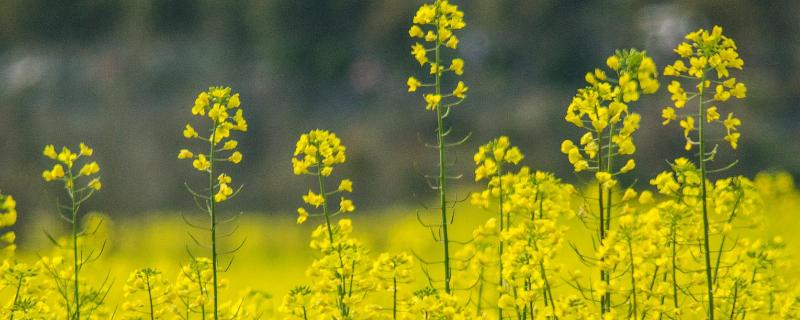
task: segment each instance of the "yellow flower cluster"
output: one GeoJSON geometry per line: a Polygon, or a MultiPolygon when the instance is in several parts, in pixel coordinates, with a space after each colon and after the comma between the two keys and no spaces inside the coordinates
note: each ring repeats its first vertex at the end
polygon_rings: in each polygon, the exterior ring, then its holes
{"type": "Polygon", "coordinates": [[[75,189],[75,184],[78,178],[87,177],[94,175],[100,171],[99,165],[95,161],[85,163],[77,173],[77,174],[72,171],[74,164],[82,158],[90,158],[93,154],[93,149],[82,143],[79,144],[79,152],[75,153],[65,146],[57,153],[53,145],[46,145],[43,151],[44,156],[58,162],[49,170],[43,171],[42,176],[44,180],[48,182],[55,181],[64,181],[65,188],[79,192],[87,190],[96,191],[101,189],[102,185],[99,178],[96,177],[91,179],[84,188],[75,189]]]}
{"type": "Polygon", "coordinates": [[[312,130],[306,134],[302,134],[297,142],[292,161],[293,171],[295,175],[307,174],[328,176],[332,173],[334,165],[346,162],[346,148],[342,145],[340,140],[336,134],[323,130],[312,130]]]}
{"type": "MultiPolygon", "coordinates": [[[[243,157],[241,152],[235,150],[238,146],[238,141],[230,139],[232,131],[247,132],[248,124],[244,118],[238,93],[232,94],[230,87],[212,87],[205,91],[201,92],[196,99],[191,111],[194,116],[208,117],[210,124],[207,135],[200,135],[191,124],[186,124],[182,135],[188,139],[195,139],[203,141],[209,144],[209,153],[196,153],[186,149],[181,149],[178,154],[178,159],[192,159],[192,166],[199,171],[214,174],[213,169],[216,162],[225,161],[235,164],[240,163],[243,157]],[[221,152],[227,155],[221,156],[221,152]]],[[[230,186],[232,180],[230,176],[222,174],[217,177],[218,182],[213,198],[215,202],[222,202],[229,199],[235,192],[230,186]]]]}
{"type": "Polygon", "coordinates": [[[631,158],[622,166],[618,168],[613,167],[613,159],[615,155],[632,155],[636,150],[632,135],[639,127],[640,115],[629,111],[629,103],[638,101],[641,95],[655,93],[659,88],[655,63],[645,52],[632,49],[620,51],[607,59],[607,65],[617,77],[611,77],[599,68],[586,74],[587,87],[579,90],[568,106],[565,119],[574,125],[587,131],[580,139],[578,145],[571,140],[565,140],[561,146],[561,152],[567,155],[576,172],[587,170],[595,171],[598,183],[609,189],[616,184],[615,175],[628,172],[635,168],[635,161],[631,158]]]}
{"type": "MultiPolygon", "coordinates": [[[[7,228],[16,224],[17,220],[16,202],[12,196],[0,194],[0,228],[7,228]]],[[[13,255],[16,250],[16,234],[13,230],[9,230],[0,235],[0,240],[3,244],[3,250],[10,255],[13,255]]]]}
{"type": "Polygon", "coordinates": [[[693,138],[690,133],[701,130],[697,126],[702,126],[703,122],[712,123],[722,123],[726,130],[724,140],[728,142],[733,149],[737,149],[740,136],[738,129],[742,122],[729,112],[726,119],[722,120],[717,106],[707,104],[714,101],[723,103],[731,98],[741,99],[746,97],[747,90],[746,85],[730,77],[729,69],[742,69],[744,62],[739,56],[734,40],[725,36],[721,27],[715,26],[710,32],[703,29],[687,34],[685,38],[688,42],[681,42],[674,51],[681,57],[671,65],[665,66],[664,75],[693,80],[692,86],[694,91],[684,89],[680,81],[674,79],[668,87],[674,106],[666,106],[662,111],[663,124],[666,125],[678,118],[677,110],[683,109],[688,101],[696,98],[700,100],[699,104],[700,108],[699,112],[690,112],[679,121],[679,125],[683,128],[687,151],[691,150],[692,146],[700,143],[701,137],[693,138]],[[707,97],[712,97],[711,101],[706,101],[707,97]],[[715,90],[710,90],[713,84],[715,90]],[[696,121],[695,116],[701,118],[696,121]],[[716,71],[715,75],[710,71],[716,71]]]}
{"type": "Polygon", "coordinates": [[[503,174],[503,165],[508,164],[517,165],[524,157],[517,146],[510,146],[510,139],[506,136],[501,136],[480,147],[473,158],[476,165],[475,174],[475,182],[480,181],[487,178],[491,179],[495,176],[503,174]]]}
{"type": "Polygon", "coordinates": [[[173,297],[172,288],[168,280],[164,278],[159,270],[148,268],[136,270],[131,273],[124,286],[124,295],[126,300],[122,305],[122,310],[126,313],[122,319],[141,319],[143,314],[147,315],[151,318],[164,318],[170,313],[177,313],[176,306],[172,301],[173,297]]]}
{"type": "Polygon", "coordinates": [[[464,15],[456,5],[452,5],[446,0],[436,0],[431,4],[424,4],[418,9],[408,33],[412,39],[421,39],[423,43],[417,42],[411,47],[411,54],[423,68],[428,64],[430,68],[429,74],[434,77],[429,83],[425,83],[412,76],[407,79],[408,92],[414,92],[421,87],[433,87],[432,92],[423,94],[427,110],[437,110],[445,101],[450,100],[443,106],[447,109],[458,104],[466,98],[466,94],[469,89],[463,81],[458,81],[451,93],[443,93],[441,89],[441,78],[444,72],[450,72],[458,76],[463,75],[464,65],[463,59],[453,58],[447,68],[442,61],[442,47],[457,49],[459,40],[454,31],[462,29],[467,25],[463,19],[464,15]],[[429,59],[429,53],[433,53],[433,57],[429,59]]]}
{"type": "MultiPolygon", "coordinates": [[[[197,314],[204,318],[213,318],[214,312],[213,297],[214,293],[213,280],[214,275],[212,261],[211,259],[203,257],[194,258],[188,263],[181,268],[173,288],[175,297],[179,300],[184,308],[183,310],[177,310],[177,314],[189,315],[190,314],[197,314]]],[[[223,289],[228,286],[228,279],[219,279],[218,288],[223,289]]]]}
{"type": "Polygon", "coordinates": [[[318,194],[311,190],[302,197],[305,203],[315,208],[323,207],[323,214],[311,214],[304,206],[297,209],[298,216],[297,221],[298,225],[304,222],[311,216],[328,215],[329,217],[355,211],[355,206],[351,200],[340,196],[339,210],[335,212],[329,212],[327,197],[339,193],[352,192],[352,181],[348,179],[341,180],[337,189],[331,192],[325,192],[323,178],[332,175],[334,165],[346,162],[346,148],[335,134],[322,130],[313,130],[306,134],[302,134],[296,144],[296,148],[292,160],[293,171],[295,175],[309,174],[318,177],[321,189],[318,194]]]}

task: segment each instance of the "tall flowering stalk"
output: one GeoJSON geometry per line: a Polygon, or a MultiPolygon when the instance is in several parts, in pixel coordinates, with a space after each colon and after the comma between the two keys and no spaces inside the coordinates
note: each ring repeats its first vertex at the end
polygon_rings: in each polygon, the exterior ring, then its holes
{"type": "Polygon", "coordinates": [[[463,81],[459,81],[454,85],[452,90],[445,90],[444,75],[449,74],[459,76],[463,74],[464,63],[463,59],[457,58],[450,59],[448,66],[443,56],[445,49],[457,49],[459,40],[453,31],[463,29],[466,25],[463,20],[464,14],[454,5],[445,0],[437,0],[430,4],[423,4],[418,10],[413,19],[413,23],[408,33],[412,39],[421,39],[423,43],[417,42],[411,47],[411,54],[423,68],[429,67],[429,75],[423,82],[414,77],[409,77],[407,83],[409,92],[414,92],[421,88],[427,89],[423,95],[427,110],[435,111],[437,127],[436,132],[438,155],[439,159],[438,166],[439,172],[436,184],[432,186],[439,192],[438,208],[441,214],[441,220],[439,225],[443,250],[443,286],[446,293],[450,293],[452,274],[450,250],[450,240],[448,229],[450,222],[448,216],[447,183],[449,178],[447,171],[446,153],[448,145],[446,138],[450,131],[445,125],[444,120],[449,114],[452,107],[458,105],[465,99],[468,88],[463,81]]]}
{"type": "MultiPolygon", "coordinates": [[[[346,162],[346,149],[336,134],[321,130],[313,130],[299,138],[292,160],[293,171],[295,175],[310,175],[316,177],[318,188],[317,192],[310,190],[302,198],[305,204],[312,208],[311,212],[305,207],[298,208],[297,224],[303,223],[310,217],[324,217],[324,224],[319,226],[312,234],[311,247],[322,252],[322,257],[314,261],[313,265],[308,269],[307,274],[315,279],[315,285],[311,287],[313,293],[323,301],[330,301],[331,292],[336,314],[330,316],[337,318],[347,318],[353,316],[353,304],[359,299],[353,294],[365,287],[357,273],[357,268],[363,265],[362,256],[364,252],[363,246],[350,236],[352,229],[351,219],[342,219],[335,223],[332,218],[355,211],[355,206],[351,200],[339,195],[338,209],[334,211],[334,206],[328,198],[336,195],[352,192],[352,181],[345,179],[340,180],[337,188],[327,192],[325,179],[333,173],[334,166],[346,162]],[[312,212],[319,209],[322,212],[312,212]]],[[[288,313],[298,315],[297,306],[286,305],[284,309],[288,313]]],[[[293,295],[302,294],[304,290],[294,290],[293,295]]],[[[304,310],[305,318],[310,310],[304,310]]]]}
{"type": "MultiPolygon", "coordinates": [[[[93,149],[80,142],[78,153],[74,152],[65,146],[57,153],[53,145],[47,145],[43,152],[44,156],[56,162],[51,169],[43,171],[42,176],[46,182],[62,182],[69,199],[68,205],[58,205],[59,214],[71,225],[71,241],[72,261],[71,270],[64,276],[62,270],[47,269],[56,282],[61,294],[65,301],[66,311],[70,319],[81,319],[82,308],[91,303],[102,304],[102,301],[89,301],[85,303],[81,291],[80,275],[84,265],[89,262],[97,259],[102,252],[104,247],[98,252],[90,250],[88,255],[84,254],[79,239],[94,231],[88,230],[79,230],[80,208],[94,193],[100,190],[102,186],[100,179],[96,176],[100,169],[98,163],[89,159],[93,154],[93,149]],[[77,172],[78,163],[84,163],[77,172]]],[[[57,247],[63,247],[54,237],[47,235],[57,247]]],[[[89,317],[85,313],[83,317],[89,317]]]]}
{"type": "MultiPolygon", "coordinates": [[[[480,147],[474,156],[475,168],[475,181],[488,180],[486,188],[483,192],[471,194],[471,202],[487,208],[491,205],[496,207],[498,214],[497,221],[499,221],[497,234],[507,231],[511,223],[511,210],[512,204],[510,198],[513,194],[513,189],[511,185],[514,181],[514,175],[505,171],[511,166],[518,164],[524,157],[517,146],[510,146],[510,139],[506,136],[501,136],[480,147]]],[[[502,257],[504,253],[504,240],[498,236],[497,243],[498,253],[497,257],[498,283],[502,291],[504,285],[502,257]]],[[[498,305],[497,309],[499,318],[503,319],[503,310],[498,305]]]]}
{"type": "Polygon", "coordinates": [[[218,274],[221,270],[219,263],[220,255],[231,253],[235,251],[220,252],[218,246],[218,231],[219,221],[217,205],[235,196],[241,188],[235,191],[231,187],[232,179],[228,174],[218,172],[217,164],[226,162],[237,164],[242,160],[242,154],[235,150],[239,143],[231,138],[231,133],[237,131],[246,132],[248,127],[241,108],[238,93],[232,94],[230,87],[212,87],[198,95],[191,110],[192,115],[202,118],[207,129],[203,135],[197,132],[192,125],[188,124],[184,127],[183,136],[188,139],[200,141],[206,145],[207,153],[201,152],[196,153],[186,149],[181,149],[178,155],[178,159],[191,159],[193,167],[207,176],[208,182],[207,187],[204,191],[196,192],[186,185],[200,208],[208,214],[209,220],[207,227],[202,227],[189,223],[189,225],[210,233],[210,245],[203,244],[192,234],[192,239],[200,246],[208,249],[211,257],[212,267],[213,314],[215,320],[219,318],[219,299],[218,295],[219,283],[218,274]]]}
{"type": "Polygon", "coordinates": [[[688,111],[679,122],[686,140],[685,148],[688,152],[697,147],[696,158],[699,164],[700,196],[703,227],[703,251],[706,277],[707,311],[708,318],[713,320],[715,316],[713,267],[712,254],[710,248],[709,189],[707,185],[708,165],[716,157],[717,146],[709,151],[709,141],[706,124],[719,123],[724,126],[726,133],[723,139],[730,144],[731,148],[736,149],[741,134],[737,131],[742,122],[730,112],[723,121],[717,106],[711,103],[728,101],[731,97],[739,99],[746,97],[747,86],[730,77],[729,69],[742,69],[744,63],[738,54],[735,42],[722,34],[722,27],[716,26],[710,31],[700,29],[685,36],[687,42],[681,42],[674,51],[681,57],[674,64],[665,67],[663,75],[675,77],[689,83],[692,89],[686,91],[679,80],[673,80],[668,87],[675,108],[668,106],[663,109],[664,126],[678,118],[678,110],[682,110],[690,100],[697,100],[697,111],[688,111]]]}
{"type": "MultiPolygon", "coordinates": [[[[656,67],[652,59],[644,52],[633,49],[618,51],[605,62],[611,70],[612,76],[599,68],[585,75],[587,86],[579,90],[567,108],[565,120],[586,131],[577,145],[571,140],[564,140],[560,150],[567,155],[576,172],[587,171],[594,172],[597,184],[596,210],[591,210],[589,204],[584,205],[586,210],[597,214],[597,233],[600,244],[604,242],[611,227],[612,211],[616,206],[612,189],[617,183],[616,176],[629,172],[635,168],[635,162],[631,157],[620,167],[620,157],[630,157],[636,150],[632,135],[639,127],[640,115],[629,110],[629,104],[638,101],[641,94],[653,94],[659,89],[656,67]]],[[[611,307],[611,298],[609,269],[601,268],[599,290],[601,297],[601,314],[608,312],[611,307]]]]}

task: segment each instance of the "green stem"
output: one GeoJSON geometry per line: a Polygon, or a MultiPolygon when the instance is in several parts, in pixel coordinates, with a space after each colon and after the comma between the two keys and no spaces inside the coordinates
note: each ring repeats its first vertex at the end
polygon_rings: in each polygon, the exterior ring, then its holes
{"type": "Polygon", "coordinates": [[[150,279],[148,274],[145,273],[148,296],[149,305],[150,311],[150,320],[154,320],[154,309],[152,296],[152,292],[150,279]]]}
{"type": "MultiPolygon", "coordinates": [[[[502,231],[508,228],[508,220],[504,226],[504,213],[503,202],[504,198],[503,189],[502,174],[503,176],[502,167],[502,159],[498,159],[498,165],[497,174],[498,178],[499,198],[499,213],[500,225],[499,223],[500,233],[498,239],[499,250],[498,251],[498,263],[499,275],[498,273],[500,289],[502,289],[504,285],[503,272],[503,265],[502,258],[504,250],[504,243],[502,239],[502,231]]],[[[503,313],[502,308],[498,305],[497,309],[498,311],[498,319],[503,320],[503,313]]]]}
{"type": "Polygon", "coordinates": [[[72,173],[72,168],[68,168],[68,182],[69,180],[68,192],[71,200],[72,220],[72,232],[74,272],[74,288],[73,295],[74,293],[75,312],[74,317],[76,320],[80,320],[80,311],[79,278],[80,269],[78,249],[77,240],[78,242],[78,209],[75,197],[74,182],[74,177],[72,173]]]}
{"type": "MultiPolygon", "coordinates": [[[[327,202],[327,197],[323,180],[322,170],[324,165],[319,161],[317,164],[317,174],[320,194],[323,198],[322,205],[327,229],[331,246],[334,246],[334,240],[332,227],[327,202]]],[[[338,291],[339,300],[338,304],[341,315],[346,318],[348,314],[348,309],[344,301],[346,293],[346,280],[343,274],[337,272],[337,278],[339,278],[338,291]]],[[[336,249],[340,264],[340,270],[344,270],[344,264],[340,245],[336,245],[336,249]]]]}
{"type": "Polygon", "coordinates": [[[637,309],[637,295],[635,275],[635,266],[634,259],[632,251],[633,251],[631,241],[629,238],[627,242],[629,253],[629,258],[631,262],[631,279],[632,299],[633,314],[634,320],[638,312],[637,309]]]}
{"type": "MultiPolygon", "coordinates": [[[[15,293],[14,298],[12,304],[12,308],[16,307],[16,305],[19,299],[19,295],[22,285],[23,281],[25,277],[21,275],[20,274],[19,279],[19,280],[17,284],[15,293]]],[[[12,320],[14,319],[14,312],[12,312],[9,319],[12,320]]]]}
{"type": "MultiPolygon", "coordinates": [[[[602,246],[606,236],[605,231],[605,214],[603,196],[603,189],[602,184],[598,183],[598,201],[599,223],[599,228],[600,246],[602,246]]],[[[611,308],[607,308],[608,302],[610,296],[609,292],[605,292],[601,298],[601,317],[611,308]]],[[[601,281],[604,281],[608,287],[609,281],[606,272],[601,268],[600,273],[601,277],[601,281]]],[[[602,145],[603,138],[601,132],[597,132],[598,140],[598,145],[602,145]]],[[[598,159],[598,168],[602,168],[603,164],[603,158],[601,155],[598,159]]],[[[601,266],[604,262],[605,258],[601,256],[601,266]]]]}
{"type": "Polygon", "coordinates": [[[393,319],[397,320],[397,278],[395,275],[393,278],[393,310],[392,308],[393,314],[393,319]]]}
{"type": "Polygon", "coordinates": [[[704,106],[704,86],[705,78],[701,77],[699,93],[699,112],[698,131],[699,155],[701,175],[701,187],[702,207],[703,221],[704,243],[705,269],[707,286],[708,314],[709,320],[714,320],[714,293],[712,276],[711,255],[710,251],[709,222],[707,203],[706,165],[704,134],[704,124],[706,116],[704,106]]]}
{"type": "MultiPolygon", "coordinates": [[[[438,187],[439,191],[442,228],[444,264],[444,284],[445,292],[449,294],[451,291],[450,285],[451,277],[449,247],[446,189],[446,163],[445,158],[446,145],[444,139],[443,113],[442,112],[441,103],[435,106],[437,118],[437,136],[439,156],[439,183],[438,187]]],[[[437,27],[436,37],[435,56],[435,61],[437,68],[441,65],[440,52],[441,41],[439,39],[439,32],[437,27]]],[[[435,93],[438,97],[441,93],[441,73],[436,69],[435,76],[435,93]]],[[[441,13],[438,5],[436,5],[436,13],[437,21],[441,13]]]]}
{"type": "Polygon", "coordinates": [[[214,320],[218,320],[218,260],[217,251],[216,230],[217,220],[215,206],[215,201],[214,197],[215,193],[214,172],[214,165],[216,161],[214,157],[214,145],[217,123],[215,119],[213,129],[209,142],[209,200],[209,205],[211,240],[211,245],[213,284],[213,308],[214,320]]]}

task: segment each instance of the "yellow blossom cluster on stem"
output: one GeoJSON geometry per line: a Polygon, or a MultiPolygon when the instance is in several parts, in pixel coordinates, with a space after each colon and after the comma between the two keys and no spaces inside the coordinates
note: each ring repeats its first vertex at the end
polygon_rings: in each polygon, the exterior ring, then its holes
{"type": "MultiPolygon", "coordinates": [[[[17,220],[16,200],[10,195],[4,195],[0,193],[0,228],[8,228],[15,225],[17,220]]],[[[2,250],[9,255],[13,255],[16,250],[16,233],[12,230],[6,230],[0,236],[0,243],[2,243],[2,250]]]]}
{"type": "Polygon", "coordinates": [[[427,110],[436,110],[443,105],[448,111],[450,107],[457,105],[466,98],[466,94],[469,89],[463,81],[458,81],[450,92],[442,92],[442,77],[444,73],[453,73],[456,77],[464,74],[464,60],[459,58],[453,58],[446,64],[442,52],[444,48],[456,50],[460,41],[454,32],[464,28],[466,24],[463,19],[464,15],[457,7],[445,0],[436,0],[431,4],[423,4],[418,10],[413,19],[413,23],[408,32],[409,36],[417,41],[411,48],[411,54],[423,68],[429,67],[429,76],[422,81],[412,76],[407,79],[408,92],[415,92],[420,88],[431,88],[431,90],[423,95],[427,110]]]}
{"type": "Polygon", "coordinates": [[[173,296],[172,287],[168,280],[164,278],[160,270],[149,268],[134,270],[128,278],[123,288],[126,300],[122,305],[122,311],[126,313],[122,319],[140,319],[143,314],[153,318],[165,318],[168,314],[176,312],[175,305],[172,300],[173,296]]]}
{"type": "Polygon", "coordinates": [[[662,109],[663,124],[666,125],[680,117],[679,124],[683,130],[686,141],[685,147],[687,151],[700,143],[700,127],[705,123],[721,123],[727,132],[724,138],[733,149],[737,149],[740,136],[738,129],[742,122],[730,112],[722,119],[717,104],[733,98],[740,99],[746,98],[747,88],[745,84],[730,76],[730,69],[742,69],[744,62],[739,56],[734,40],[724,35],[722,27],[716,26],[711,31],[700,29],[685,36],[686,41],[679,44],[673,51],[680,56],[673,64],[665,67],[663,75],[675,77],[668,87],[674,105],[662,109]],[[700,108],[699,112],[689,111],[684,116],[677,113],[686,106],[688,101],[698,99],[700,108]],[[687,81],[690,86],[688,90],[683,87],[687,81]],[[698,136],[693,135],[696,131],[698,136]]]}
{"type": "Polygon", "coordinates": [[[333,195],[353,192],[352,181],[348,179],[341,180],[337,188],[329,192],[325,192],[324,179],[333,173],[333,166],[346,162],[346,148],[335,134],[324,130],[313,130],[308,133],[301,135],[296,144],[296,148],[291,161],[295,175],[309,175],[317,177],[320,189],[316,192],[309,190],[307,194],[302,197],[303,201],[312,209],[322,209],[323,213],[311,213],[305,206],[297,209],[298,216],[297,221],[298,225],[304,222],[311,216],[323,216],[327,219],[334,216],[355,211],[355,207],[352,201],[340,195],[338,211],[330,211],[328,197],[333,195]]]}
{"type": "MultiPolygon", "coordinates": [[[[186,139],[203,141],[207,146],[207,152],[194,152],[187,149],[181,149],[178,154],[178,159],[191,159],[193,167],[199,171],[214,175],[216,162],[229,162],[235,164],[240,163],[243,157],[241,152],[236,150],[239,141],[231,139],[231,133],[234,131],[247,132],[248,124],[244,118],[238,93],[232,93],[230,87],[212,87],[205,91],[201,92],[197,97],[191,111],[193,115],[206,119],[207,133],[202,135],[190,124],[186,124],[183,131],[183,135],[186,139]]],[[[214,187],[215,192],[213,196],[214,202],[222,202],[227,200],[235,193],[230,186],[231,180],[230,176],[223,174],[218,176],[218,182],[214,187]]]]}

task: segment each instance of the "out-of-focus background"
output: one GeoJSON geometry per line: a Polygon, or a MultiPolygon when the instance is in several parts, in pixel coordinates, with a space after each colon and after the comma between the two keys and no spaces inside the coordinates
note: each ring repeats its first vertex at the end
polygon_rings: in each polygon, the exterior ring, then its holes
{"type": "MultiPolygon", "coordinates": [[[[409,53],[412,42],[406,33],[419,1],[374,1],[352,0],[318,1],[275,0],[201,1],[179,0],[2,0],[0,10],[0,189],[18,199],[20,211],[53,210],[57,190],[41,181],[40,174],[48,163],[40,154],[45,143],[77,145],[81,140],[94,147],[105,188],[85,206],[119,216],[157,210],[191,210],[193,203],[182,183],[200,182],[201,177],[187,161],[176,160],[177,151],[188,143],[181,135],[196,94],[211,85],[228,85],[240,93],[250,130],[239,138],[244,156],[242,164],[226,169],[245,189],[226,209],[289,214],[299,203],[309,181],[291,174],[290,158],[298,135],[312,128],[323,128],[337,132],[348,147],[349,162],[336,172],[355,181],[354,197],[359,208],[377,208],[427,199],[423,174],[435,170],[435,153],[422,146],[433,137],[434,114],[425,110],[421,95],[406,93],[405,78],[422,73],[409,53]]],[[[465,174],[463,187],[472,187],[471,155],[476,147],[491,138],[505,133],[525,151],[527,166],[554,172],[568,181],[578,181],[558,147],[564,138],[576,138],[580,133],[563,120],[564,111],[576,88],[583,86],[583,73],[601,65],[616,48],[646,49],[661,68],[676,58],[673,50],[686,32],[719,24],[736,40],[746,68],[733,76],[749,85],[748,99],[723,104],[720,109],[733,111],[744,120],[739,151],[721,145],[720,168],[736,157],[741,160],[731,173],[751,175],[764,169],[783,168],[798,176],[800,168],[800,1],[562,1],[458,1],[466,14],[467,28],[462,31],[458,53],[466,62],[464,81],[471,87],[467,101],[453,112],[454,135],[472,132],[472,140],[454,151],[457,170],[465,174]]],[[[683,139],[678,126],[661,127],[660,108],[669,103],[664,81],[660,93],[643,98],[635,107],[644,117],[637,137],[638,180],[643,184],[666,166],[665,160],[683,153],[683,139]]]]}

